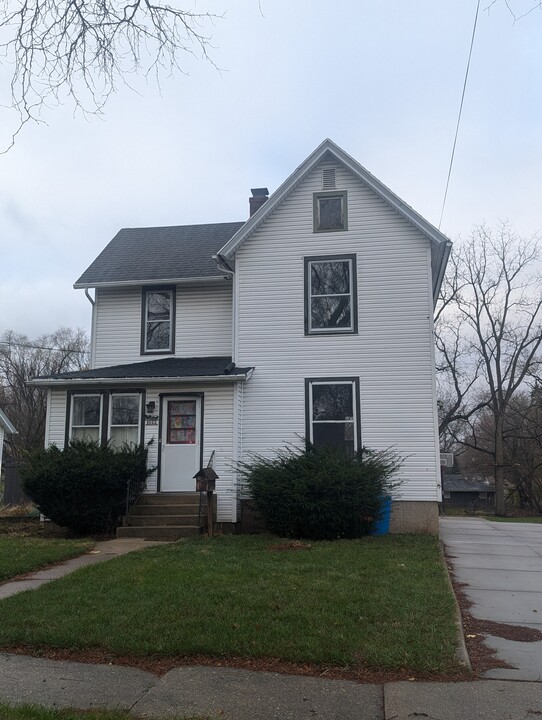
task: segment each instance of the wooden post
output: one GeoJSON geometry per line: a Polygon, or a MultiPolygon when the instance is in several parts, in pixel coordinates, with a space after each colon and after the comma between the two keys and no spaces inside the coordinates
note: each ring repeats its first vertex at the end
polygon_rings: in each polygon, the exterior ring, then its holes
{"type": "Polygon", "coordinates": [[[209,537],[213,536],[213,491],[207,491],[207,523],[208,535],[209,537]]]}

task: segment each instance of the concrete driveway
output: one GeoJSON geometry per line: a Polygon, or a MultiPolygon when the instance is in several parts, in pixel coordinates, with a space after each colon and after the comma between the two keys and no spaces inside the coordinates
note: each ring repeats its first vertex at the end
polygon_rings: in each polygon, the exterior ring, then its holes
{"type": "MultiPolygon", "coordinates": [[[[478,619],[529,627],[542,631],[542,524],[493,522],[472,518],[441,518],[441,536],[451,560],[457,580],[466,585],[465,590],[468,597],[472,602],[471,615],[478,619]]],[[[496,668],[486,672],[485,677],[499,679],[542,681],[542,641],[526,643],[508,640],[488,635],[487,644],[496,651],[497,657],[512,665],[514,669],[496,668]]]]}

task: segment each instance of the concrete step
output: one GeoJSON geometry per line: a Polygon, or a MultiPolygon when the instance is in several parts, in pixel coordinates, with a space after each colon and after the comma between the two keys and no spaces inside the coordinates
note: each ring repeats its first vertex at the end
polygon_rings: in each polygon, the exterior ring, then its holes
{"type": "Polygon", "coordinates": [[[197,513],[188,515],[181,515],[177,514],[169,515],[151,515],[135,514],[132,512],[128,519],[128,525],[132,527],[172,526],[198,526],[204,523],[204,514],[200,519],[197,513]]]}
{"type": "MultiPolygon", "coordinates": [[[[199,493],[169,493],[147,494],[141,495],[137,501],[136,505],[145,506],[180,505],[195,505],[199,506],[200,498],[199,493]]],[[[206,496],[203,497],[203,502],[206,502],[206,496]]]]}
{"type": "Polygon", "coordinates": [[[150,540],[174,540],[186,537],[193,537],[201,534],[201,528],[194,526],[149,526],[145,527],[117,527],[117,538],[140,538],[150,540]]]}
{"type": "MultiPolygon", "coordinates": [[[[137,502],[131,510],[131,514],[137,514],[138,516],[155,517],[166,515],[177,515],[175,516],[185,515],[189,516],[198,515],[200,508],[199,503],[192,505],[166,504],[158,505],[141,505],[137,502]]],[[[206,515],[206,503],[201,506],[202,515],[206,515]]]]}

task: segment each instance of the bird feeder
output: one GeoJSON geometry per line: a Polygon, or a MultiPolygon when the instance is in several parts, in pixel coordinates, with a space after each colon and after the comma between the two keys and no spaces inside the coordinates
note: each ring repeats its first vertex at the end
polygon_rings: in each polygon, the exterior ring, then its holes
{"type": "Polygon", "coordinates": [[[196,481],[196,491],[201,493],[206,492],[207,494],[207,531],[209,536],[212,536],[213,532],[213,494],[218,476],[212,467],[208,466],[199,470],[194,477],[196,481]]]}

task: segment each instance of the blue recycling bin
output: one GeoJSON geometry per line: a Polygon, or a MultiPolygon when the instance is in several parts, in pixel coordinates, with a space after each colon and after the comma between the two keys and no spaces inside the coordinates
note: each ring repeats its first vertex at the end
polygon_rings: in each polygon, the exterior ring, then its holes
{"type": "Polygon", "coordinates": [[[370,534],[374,536],[381,536],[389,533],[390,520],[391,514],[392,499],[391,496],[384,496],[382,501],[379,519],[375,523],[373,529],[370,534]]]}

